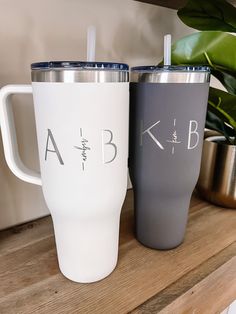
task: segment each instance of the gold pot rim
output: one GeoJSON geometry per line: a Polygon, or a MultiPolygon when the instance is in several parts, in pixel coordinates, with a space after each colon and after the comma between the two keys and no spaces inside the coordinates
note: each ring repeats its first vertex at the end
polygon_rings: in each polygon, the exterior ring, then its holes
{"type": "Polygon", "coordinates": [[[204,139],[203,151],[202,158],[200,174],[197,186],[197,188],[201,195],[205,197],[208,201],[212,202],[221,206],[232,208],[236,208],[236,145],[232,145],[224,142],[225,137],[221,135],[210,135],[204,139]]]}
{"type": "Polygon", "coordinates": [[[219,146],[217,145],[223,146],[228,148],[226,149],[236,150],[236,145],[231,144],[223,142],[224,141],[226,140],[225,136],[220,135],[216,135],[212,136],[213,135],[206,137],[204,140],[204,142],[211,143],[211,145],[212,145],[219,146]]]}

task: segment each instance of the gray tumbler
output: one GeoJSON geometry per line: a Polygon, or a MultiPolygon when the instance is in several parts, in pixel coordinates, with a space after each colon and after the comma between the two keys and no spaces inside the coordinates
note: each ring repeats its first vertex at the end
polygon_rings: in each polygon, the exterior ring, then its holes
{"type": "Polygon", "coordinates": [[[131,69],[131,78],[130,95],[131,99],[130,110],[130,151],[129,162],[130,174],[134,192],[135,220],[136,237],[143,244],[154,249],[171,249],[182,243],[184,237],[188,215],[190,199],[199,175],[209,86],[210,74],[209,68],[199,66],[195,67],[189,66],[166,66],[162,67],[148,66],[146,67],[136,67],[131,69]]]}

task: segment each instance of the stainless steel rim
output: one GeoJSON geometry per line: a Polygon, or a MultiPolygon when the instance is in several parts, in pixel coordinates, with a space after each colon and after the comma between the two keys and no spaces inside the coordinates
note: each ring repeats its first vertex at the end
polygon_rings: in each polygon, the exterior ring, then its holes
{"type": "Polygon", "coordinates": [[[132,71],[131,74],[131,82],[148,83],[205,83],[210,81],[210,73],[206,71],[189,71],[185,72],[181,71],[180,72],[174,71],[173,72],[169,71],[145,72],[147,73],[136,71],[132,71]]]}
{"type": "Polygon", "coordinates": [[[88,70],[60,69],[46,69],[44,70],[32,70],[31,75],[32,82],[62,82],[66,83],[83,82],[89,82],[93,83],[98,82],[98,83],[119,82],[129,82],[129,72],[124,70],[91,70],[93,69],[88,70]]]}

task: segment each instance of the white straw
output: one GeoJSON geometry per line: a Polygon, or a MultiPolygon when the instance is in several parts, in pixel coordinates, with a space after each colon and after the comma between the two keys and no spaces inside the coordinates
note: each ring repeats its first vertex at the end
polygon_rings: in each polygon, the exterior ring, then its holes
{"type": "Polygon", "coordinates": [[[87,61],[90,62],[94,62],[95,60],[95,56],[96,38],[96,30],[95,26],[89,26],[87,30],[87,61]]]}
{"type": "Polygon", "coordinates": [[[164,36],[164,65],[171,65],[171,36],[172,35],[168,34],[164,36]]]}

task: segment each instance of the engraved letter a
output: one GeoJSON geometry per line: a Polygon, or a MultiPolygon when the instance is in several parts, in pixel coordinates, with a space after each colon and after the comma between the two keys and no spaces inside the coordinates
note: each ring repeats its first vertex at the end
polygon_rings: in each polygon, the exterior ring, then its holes
{"type": "Polygon", "coordinates": [[[64,163],[61,156],[57,146],[54,138],[52,133],[50,129],[48,129],[48,132],[46,144],[45,156],[45,160],[47,160],[47,156],[48,152],[56,153],[58,159],[61,165],[64,165],[64,163]],[[51,143],[54,149],[49,149],[49,139],[51,143]]]}

